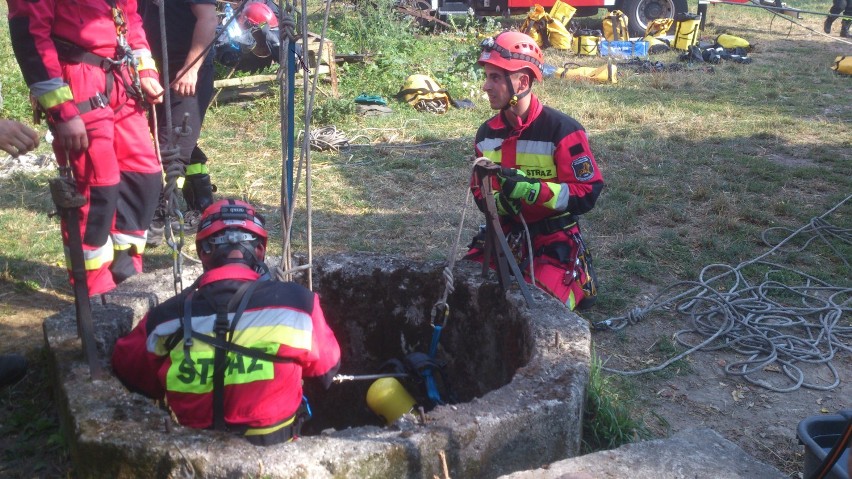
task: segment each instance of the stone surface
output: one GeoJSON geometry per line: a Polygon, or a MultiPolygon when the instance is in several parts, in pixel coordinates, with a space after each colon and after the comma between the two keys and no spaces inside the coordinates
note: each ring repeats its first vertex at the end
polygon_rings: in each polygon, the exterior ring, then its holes
{"type": "Polygon", "coordinates": [[[774,468],[758,461],[744,452],[741,448],[710,429],[693,429],[680,432],[669,438],[629,444],[613,450],[599,452],[552,463],[538,469],[503,475],[501,479],[614,479],[628,478],[633,479],[686,479],[703,478],[726,479],[780,479],[788,477],[774,468]]]}
{"type": "MultiPolygon", "coordinates": [[[[444,451],[451,478],[490,478],[578,455],[591,338],[585,321],[539,290],[533,293],[537,303],[529,308],[518,291],[502,292],[493,280],[482,281],[479,264],[459,262],[454,269],[456,290],[447,298],[451,313],[442,332],[439,356],[447,360],[461,403],[436,407],[427,413],[425,423],[411,427],[370,425],[364,409],[364,394],[344,390],[344,384],[332,385],[327,404],[324,397],[310,398],[328,416],[330,425],[289,444],[263,448],[226,434],[184,428],[171,421],[167,412],[148,399],[129,392],[111,375],[101,380],[91,381],[76,332],[73,307],[44,321],[44,331],[62,419],[78,477],[163,477],[376,478],[431,477],[442,474],[440,453],[444,451]],[[342,400],[346,400],[353,414],[332,414],[342,400]]],[[[425,352],[431,337],[430,311],[444,289],[441,263],[415,263],[400,258],[372,255],[340,255],[315,260],[313,278],[329,323],[341,340],[343,352],[341,373],[370,374],[384,360],[413,350],[425,352]],[[380,342],[374,336],[389,331],[380,342]]],[[[99,350],[106,366],[115,338],[126,333],[149,306],[171,295],[173,279],[170,271],[143,274],[126,282],[104,305],[93,305],[99,350]]],[[[197,267],[185,267],[184,285],[199,273],[197,267]]]]}

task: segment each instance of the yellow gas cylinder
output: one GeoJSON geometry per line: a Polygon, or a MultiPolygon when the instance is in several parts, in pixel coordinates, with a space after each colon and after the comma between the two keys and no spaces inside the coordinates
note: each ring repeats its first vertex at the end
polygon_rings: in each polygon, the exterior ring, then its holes
{"type": "Polygon", "coordinates": [[[387,424],[391,424],[397,420],[403,415],[410,412],[414,407],[416,402],[403,386],[396,378],[390,377],[385,377],[374,381],[367,391],[366,401],[369,408],[376,414],[384,419],[387,424]]]}

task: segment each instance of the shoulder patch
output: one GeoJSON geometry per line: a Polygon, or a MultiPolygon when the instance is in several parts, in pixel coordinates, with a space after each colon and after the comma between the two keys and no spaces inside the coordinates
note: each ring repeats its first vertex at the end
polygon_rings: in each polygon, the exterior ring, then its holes
{"type": "Polygon", "coordinates": [[[572,161],[572,167],[575,177],[580,181],[588,181],[594,177],[595,173],[593,165],[589,156],[583,156],[572,161]]]}

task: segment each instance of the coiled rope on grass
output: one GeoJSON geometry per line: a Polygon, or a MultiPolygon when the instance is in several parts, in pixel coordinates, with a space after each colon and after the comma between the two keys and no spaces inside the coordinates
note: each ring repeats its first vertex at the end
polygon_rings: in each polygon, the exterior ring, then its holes
{"type": "Polygon", "coordinates": [[[722,264],[711,264],[702,270],[697,281],[680,282],[666,288],[652,299],[648,306],[634,309],[624,316],[607,319],[592,324],[598,330],[619,330],[630,324],[637,324],[656,311],[673,311],[688,320],[689,327],[676,332],[673,339],[688,349],[656,366],[645,369],[629,371],[603,367],[605,371],[625,375],[636,375],[659,371],[698,350],[711,351],[727,348],[747,358],[724,365],[726,374],[739,376],[750,383],[777,392],[790,392],[802,387],[819,390],[831,390],[841,382],[832,360],[839,351],[852,352],[852,326],[840,322],[852,310],[852,288],[834,285],[794,268],[766,260],[768,256],[778,252],[795,238],[803,239],[802,246],[782,250],[789,253],[804,252],[815,240],[821,240],[849,270],[849,261],[838,248],[836,243],[852,246],[852,229],[834,226],[826,221],[827,217],[851,199],[851,194],[820,217],[815,218],[773,246],[767,238],[772,233],[791,231],[780,227],[765,230],[761,238],[772,248],[762,255],[734,267],[722,264]],[[750,280],[748,274],[758,272],[759,282],[750,280]],[[830,373],[830,380],[820,377],[820,371],[830,373]],[[817,378],[810,378],[807,374],[816,372],[817,378]],[[778,372],[784,383],[778,384],[778,372]]]}

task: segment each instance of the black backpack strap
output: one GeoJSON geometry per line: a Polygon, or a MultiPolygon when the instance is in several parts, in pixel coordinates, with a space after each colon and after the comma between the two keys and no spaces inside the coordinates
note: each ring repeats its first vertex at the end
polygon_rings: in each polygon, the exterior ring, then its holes
{"type": "MultiPolygon", "coordinates": [[[[215,348],[214,357],[213,384],[213,429],[222,431],[227,429],[224,416],[224,378],[228,360],[227,355],[227,350],[223,348],[215,348]]],[[[257,282],[248,282],[243,284],[231,298],[228,303],[216,306],[216,319],[214,325],[214,331],[217,341],[226,342],[229,329],[228,312],[239,302],[244,308],[247,303],[242,301],[246,296],[246,292],[257,282]]],[[[202,294],[211,306],[215,304],[207,291],[202,290],[202,294]]],[[[238,320],[243,311],[236,311],[234,321],[238,320]]],[[[196,332],[192,331],[191,335],[195,336],[196,332]]]]}

